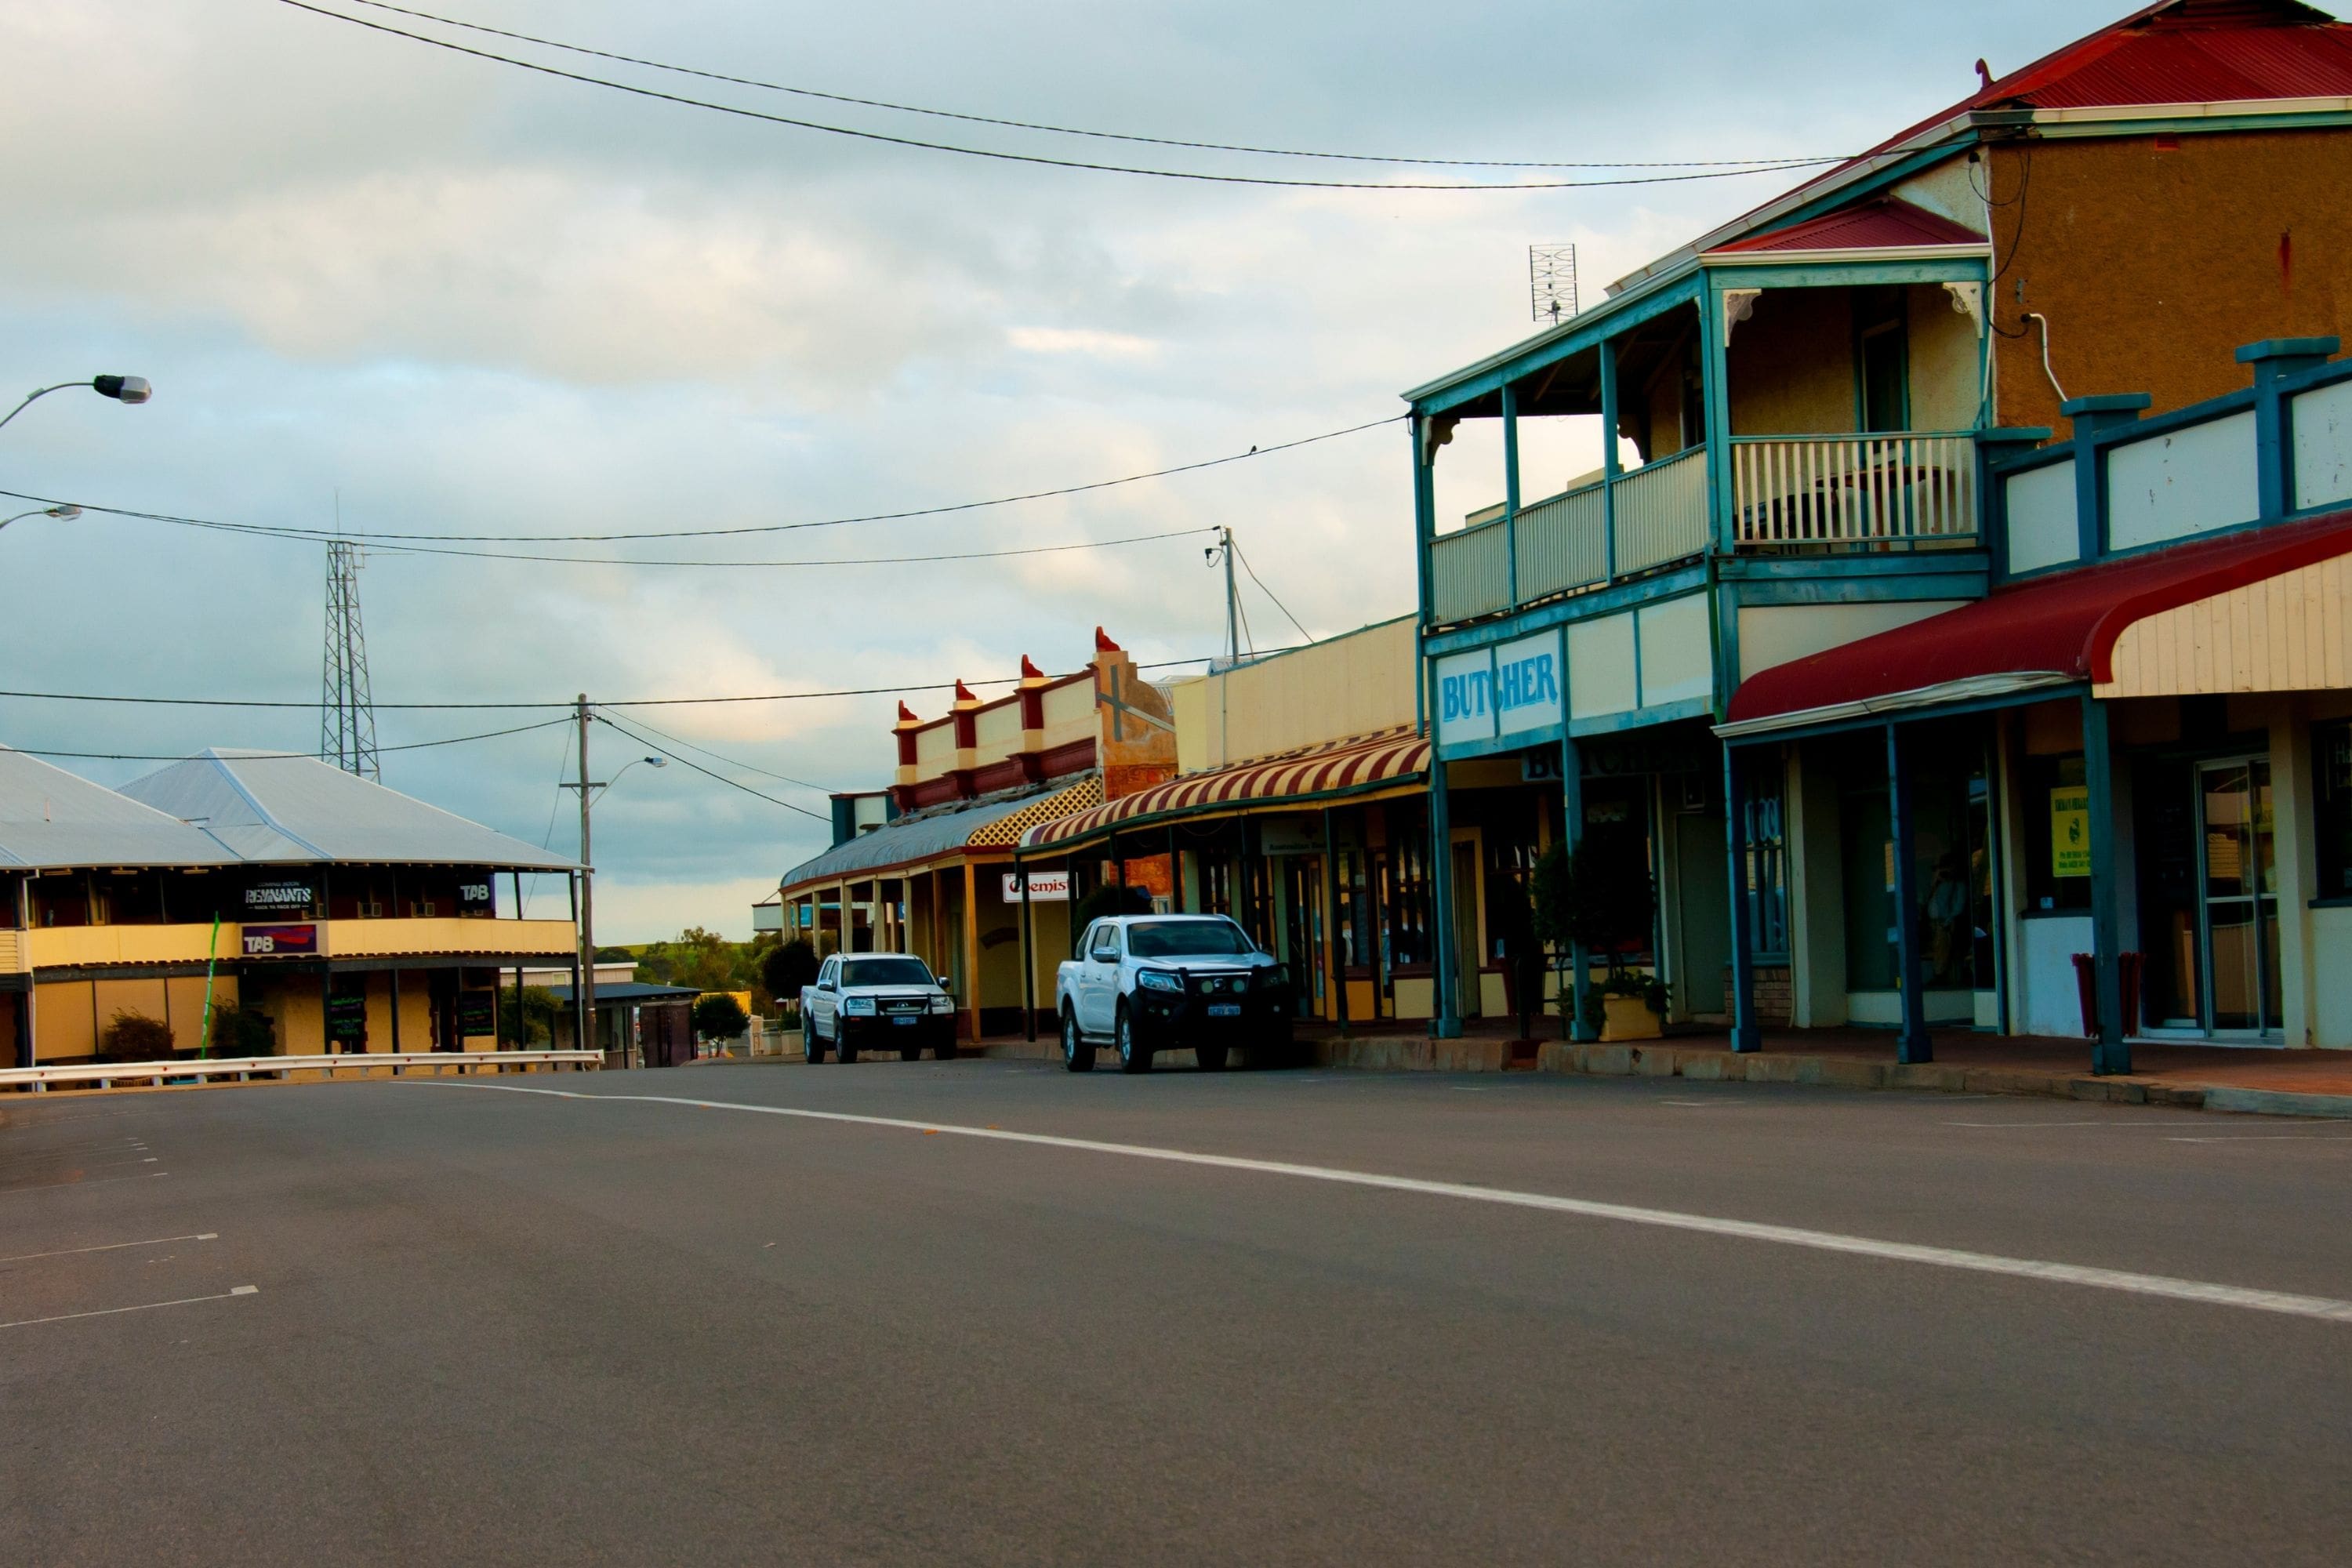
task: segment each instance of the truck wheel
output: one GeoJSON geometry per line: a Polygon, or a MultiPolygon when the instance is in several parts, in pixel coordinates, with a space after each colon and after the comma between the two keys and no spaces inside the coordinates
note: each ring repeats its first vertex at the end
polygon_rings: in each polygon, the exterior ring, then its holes
{"type": "Polygon", "coordinates": [[[1213,1072],[1222,1071],[1226,1068],[1228,1060],[1228,1047],[1223,1044],[1200,1045],[1194,1047],[1198,1066],[1202,1070],[1213,1072]]]}
{"type": "Polygon", "coordinates": [[[1061,1016],[1062,1047],[1066,1070],[1076,1073],[1091,1071],[1095,1064],[1095,1047],[1082,1038],[1073,1011],[1066,1007],[1061,1016]]]}
{"type": "Polygon", "coordinates": [[[838,1061],[844,1065],[855,1064],[858,1058],[858,1049],[845,1037],[837,1040],[835,1045],[835,1051],[838,1061]]]}
{"type": "Polygon", "coordinates": [[[1121,1072],[1131,1074],[1146,1073],[1151,1068],[1152,1050],[1140,1045],[1137,1038],[1129,1010],[1122,1003],[1118,1012],[1115,1036],[1121,1072]]]}
{"type": "Polygon", "coordinates": [[[941,1042],[935,1049],[936,1059],[942,1062],[951,1062],[959,1058],[959,1047],[952,1039],[941,1042]]]}
{"type": "Polygon", "coordinates": [[[902,1062],[913,1062],[919,1059],[921,1047],[918,1045],[899,1047],[898,1054],[902,1062]]]}
{"type": "Polygon", "coordinates": [[[805,1059],[809,1065],[821,1064],[824,1058],[824,1049],[822,1038],[816,1029],[813,1020],[804,1019],[803,1038],[805,1059]]]}

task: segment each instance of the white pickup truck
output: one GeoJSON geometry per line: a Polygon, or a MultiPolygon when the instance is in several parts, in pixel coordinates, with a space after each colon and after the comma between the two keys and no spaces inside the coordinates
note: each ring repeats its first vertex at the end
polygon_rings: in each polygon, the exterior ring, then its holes
{"type": "Polygon", "coordinates": [[[925,1047],[932,1047],[940,1061],[953,1060],[957,1053],[953,999],[920,959],[905,953],[859,953],[827,957],[814,983],[801,991],[801,1013],[807,1063],[821,1064],[829,1046],[841,1064],[854,1063],[862,1047],[897,1050],[902,1060],[917,1060],[925,1047]]]}
{"type": "Polygon", "coordinates": [[[1087,928],[1076,957],[1059,965],[1055,997],[1066,1067],[1074,1073],[1092,1070],[1098,1041],[1112,1044],[1123,1072],[1148,1072],[1155,1051],[1191,1047],[1204,1071],[1224,1068],[1233,1045],[1245,1047],[1255,1067],[1286,1060],[1290,1051],[1294,992],[1288,971],[1255,944],[1238,924],[1225,916],[1152,915],[1100,918],[1087,928]]]}

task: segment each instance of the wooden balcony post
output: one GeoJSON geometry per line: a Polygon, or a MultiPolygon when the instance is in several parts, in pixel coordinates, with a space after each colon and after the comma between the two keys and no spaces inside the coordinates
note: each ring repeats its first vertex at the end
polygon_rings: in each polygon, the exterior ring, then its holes
{"type": "Polygon", "coordinates": [[[1615,489],[1620,472],[1618,460],[1619,393],[1614,340],[1603,340],[1597,347],[1601,409],[1603,457],[1602,471],[1604,581],[1613,579],[1617,573],[1615,541],[1615,489]]]}
{"type": "Polygon", "coordinates": [[[1517,542],[1520,491],[1517,429],[1517,400],[1515,387],[1507,383],[1500,390],[1503,430],[1505,480],[1504,525],[1507,599],[1511,608],[1516,609],[1519,604],[1517,542]]]}

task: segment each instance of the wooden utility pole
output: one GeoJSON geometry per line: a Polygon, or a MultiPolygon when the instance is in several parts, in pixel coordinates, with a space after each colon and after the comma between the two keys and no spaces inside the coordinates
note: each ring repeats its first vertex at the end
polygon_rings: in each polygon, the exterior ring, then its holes
{"type": "Polygon", "coordinates": [[[594,1048],[594,947],[593,936],[593,879],[591,827],[592,787],[589,776],[589,741],[590,710],[584,692],[577,700],[579,804],[580,807],[580,860],[581,864],[578,937],[582,956],[581,980],[575,996],[580,1048],[594,1048]]]}

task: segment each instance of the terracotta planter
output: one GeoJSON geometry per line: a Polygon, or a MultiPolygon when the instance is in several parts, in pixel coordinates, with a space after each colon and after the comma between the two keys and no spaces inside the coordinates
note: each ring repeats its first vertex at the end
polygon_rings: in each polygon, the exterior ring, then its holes
{"type": "Polygon", "coordinates": [[[1602,998],[1607,1018],[1600,1037],[1602,1041],[1613,1041],[1658,1038],[1663,1037],[1663,1021],[1642,997],[1609,995],[1602,998]]]}

